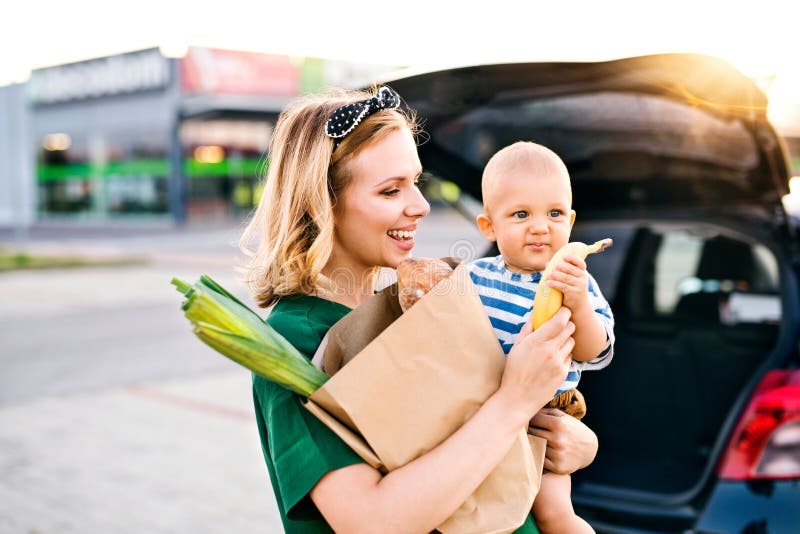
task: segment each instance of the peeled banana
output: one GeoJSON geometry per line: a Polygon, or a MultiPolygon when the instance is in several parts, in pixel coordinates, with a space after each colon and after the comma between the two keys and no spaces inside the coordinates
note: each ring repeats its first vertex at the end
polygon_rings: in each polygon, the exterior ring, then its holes
{"type": "Polygon", "coordinates": [[[590,254],[600,252],[611,246],[613,242],[611,238],[605,238],[590,245],[580,242],[570,242],[559,249],[549,261],[541,277],[534,299],[532,315],[532,325],[535,330],[553,316],[562,306],[563,296],[562,292],[548,286],[546,282],[555,268],[565,255],[572,255],[584,259],[590,254]]]}

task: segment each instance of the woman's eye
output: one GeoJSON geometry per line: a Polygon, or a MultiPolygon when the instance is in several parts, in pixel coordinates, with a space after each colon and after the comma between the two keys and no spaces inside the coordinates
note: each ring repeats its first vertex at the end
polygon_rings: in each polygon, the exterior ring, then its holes
{"type": "Polygon", "coordinates": [[[517,211],[512,214],[512,216],[513,218],[520,219],[527,217],[527,212],[525,211],[517,211]]]}
{"type": "Polygon", "coordinates": [[[400,191],[398,188],[393,188],[393,189],[385,191],[384,190],[381,194],[387,197],[392,197],[397,195],[400,191]]]}

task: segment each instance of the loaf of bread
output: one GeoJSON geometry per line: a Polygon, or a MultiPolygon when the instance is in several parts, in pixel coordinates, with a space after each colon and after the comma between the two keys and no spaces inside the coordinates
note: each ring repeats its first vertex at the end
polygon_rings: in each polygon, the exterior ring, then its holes
{"type": "Polygon", "coordinates": [[[398,286],[398,297],[401,308],[404,312],[442,280],[450,275],[454,271],[447,263],[439,259],[429,258],[410,258],[400,263],[397,268],[398,286]]]}

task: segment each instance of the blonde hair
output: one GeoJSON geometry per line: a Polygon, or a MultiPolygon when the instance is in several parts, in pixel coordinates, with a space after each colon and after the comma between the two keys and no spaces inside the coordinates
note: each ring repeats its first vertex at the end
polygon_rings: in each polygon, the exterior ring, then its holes
{"type": "Polygon", "coordinates": [[[482,177],[482,194],[485,204],[491,181],[501,179],[502,175],[520,167],[526,167],[530,172],[538,175],[554,171],[561,173],[569,179],[569,173],[565,163],[554,151],[542,145],[529,141],[518,141],[505,147],[494,154],[487,163],[484,169],[482,177]]]}
{"type": "Polygon", "coordinates": [[[366,118],[335,147],[333,139],[326,136],[324,131],[326,120],[341,106],[369,98],[371,94],[359,91],[330,90],[327,94],[303,97],[289,104],[279,116],[269,151],[270,159],[261,199],[239,242],[239,247],[249,260],[240,271],[254,299],[260,307],[267,307],[275,303],[281,296],[294,294],[327,295],[332,291],[331,282],[320,273],[330,259],[333,249],[336,200],[351,180],[349,163],[361,150],[379,141],[395,130],[406,127],[416,136],[418,129],[414,115],[397,110],[380,110],[366,118]]]}

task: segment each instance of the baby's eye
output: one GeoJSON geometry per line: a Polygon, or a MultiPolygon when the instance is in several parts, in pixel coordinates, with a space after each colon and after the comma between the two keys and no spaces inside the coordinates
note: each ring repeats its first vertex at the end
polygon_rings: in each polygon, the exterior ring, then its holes
{"type": "Polygon", "coordinates": [[[563,213],[561,210],[557,209],[553,209],[548,212],[548,215],[553,218],[561,216],[563,213]]]}
{"type": "Polygon", "coordinates": [[[527,217],[528,213],[523,210],[519,210],[521,211],[517,211],[512,214],[512,217],[518,219],[523,219],[527,217]]]}

